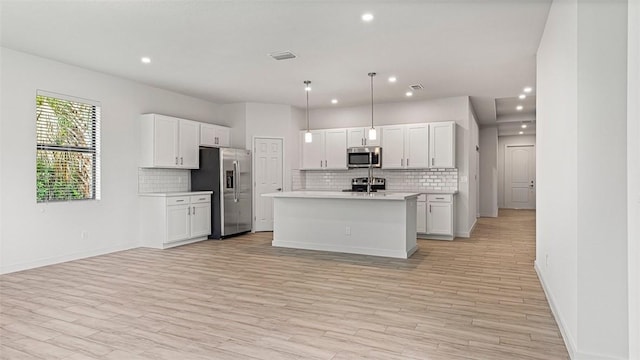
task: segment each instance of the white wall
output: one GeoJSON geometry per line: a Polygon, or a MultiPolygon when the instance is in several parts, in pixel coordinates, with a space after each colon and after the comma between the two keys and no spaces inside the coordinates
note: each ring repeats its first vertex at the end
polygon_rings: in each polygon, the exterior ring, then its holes
{"type": "Polygon", "coordinates": [[[246,103],[235,103],[231,104],[224,104],[219,107],[217,116],[219,125],[226,125],[231,127],[231,140],[230,138],[231,147],[238,148],[245,148],[246,144],[246,103]]]}
{"type": "Polygon", "coordinates": [[[627,66],[627,1],[555,0],[552,6],[538,52],[537,111],[537,169],[538,183],[537,250],[536,267],[573,359],[628,359],[629,333],[627,248],[628,244],[627,219],[627,66]]]}
{"type": "Polygon", "coordinates": [[[605,1],[579,0],[578,5],[578,126],[577,130],[578,222],[578,345],[579,351],[588,354],[601,354],[616,358],[624,358],[628,355],[627,238],[627,163],[626,159],[627,111],[627,35],[628,5],[626,1],[605,1]]]}
{"type": "Polygon", "coordinates": [[[505,147],[509,145],[536,145],[536,135],[516,135],[514,136],[499,136],[498,140],[498,205],[501,209],[505,207],[505,203],[504,199],[505,189],[504,179],[505,177],[505,147]]]}
{"type": "Polygon", "coordinates": [[[628,108],[627,121],[627,157],[628,179],[628,233],[629,291],[629,359],[640,359],[640,140],[640,11],[640,0],[629,1],[629,35],[628,42],[629,46],[628,57],[628,89],[627,104],[628,108]]]}
{"type": "Polygon", "coordinates": [[[283,166],[284,174],[283,185],[285,191],[290,191],[292,179],[291,172],[293,168],[297,168],[299,161],[299,146],[298,142],[299,128],[293,118],[292,107],[288,105],[253,103],[246,103],[246,132],[245,136],[246,148],[253,150],[253,141],[254,137],[276,137],[283,138],[283,166]]]}
{"type": "Polygon", "coordinates": [[[486,127],[480,129],[479,134],[480,158],[480,172],[479,176],[480,182],[480,215],[484,217],[498,217],[498,132],[497,127],[486,127]]]}
{"type": "Polygon", "coordinates": [[[2,129],[0,145],[0,209],[2,216],[0,254],[1,272],[9,272],[138,246],[137,148],[139,135],[135,122],[141,113],[154,112],[207,122],[214,122],[218,105],[99,73],[3,48],[1,54],[1,96],[0,125],[2,129]],[[102,106],[101,138],[102,162],[102,200],[36,204],[35,193],[35,97],[37,89],[100,101],[102,106]],[[81,239],[81,231],[87,231],[87,240],[81,239]]]}
{"type": "Polygon", "coordinates": [[[547,296],[570,353],[575,358],[578,323],[577,302],[577,125],[577,0],[556,0],[552,4],[537,55],[536,136],[537,140],[536,157],[537,196],[536,201],[536,268],[547,292],[547,296]]]}
{"type": "MultiPolygon", "coordinates": [[[[458,170],[459,192],[456,196],[456,236],[468,237],[476,220],[476,193],[475,182],[470,182],[470,177],[474,176],[475,170],[470,171],[470,167],[475,161],[475,146],[478,142],[477,124],[471,110],[470,100],[467,96],[408,102],[374,104],[374,126],[393,124],[445,121],[455,120],[456,124],[456,163],[458,170]]],[[[370,126],[371,118],[371,108],[369,104],[355,107],[339,108],[324,108],[310,111],[310,128],[315,129],[370,126]]]]}

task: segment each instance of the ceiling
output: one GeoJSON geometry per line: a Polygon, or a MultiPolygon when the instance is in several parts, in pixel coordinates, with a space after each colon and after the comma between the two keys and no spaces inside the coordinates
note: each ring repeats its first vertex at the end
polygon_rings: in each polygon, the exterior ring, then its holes
{"type": "MultiPolygon", "coordinates": [[[[370,101],[370,80],[367,73],[375,70],[375,102],[412,101],[444,97],[469,95],[482,126],[503,125],[500,120],[512,119],[514,105],[524,86],[535,86],[535,54],[543,31],[551,0],[323,1],[106,1],[11,1],[1,0],[0,42],[2,46],[167,89],[218,103],[247,102],[282,103],[304,108],[303,80],[312,80],[310,107],[316,108],[365,104],[370,101]],[[276,61],[267,54],[289,50],[297,55],[296,59],[276,61]],[[422,84],[424,88],[408,99],[405,94],[411,84],[422,84]],[[361,21],[361,14],[371,12],[375,18],[369,23],[361,21]],[[151,64],[141,64],[141,56],[151,57],[151,64]],[[398,77],[395,84],[386,80],[392,75],[398,77]],[[331,105],[332,98],[338,99],[339,104],[331,105]]],[[[535,115],[535,97],[529,97],[522,112],[535,115]]]]}

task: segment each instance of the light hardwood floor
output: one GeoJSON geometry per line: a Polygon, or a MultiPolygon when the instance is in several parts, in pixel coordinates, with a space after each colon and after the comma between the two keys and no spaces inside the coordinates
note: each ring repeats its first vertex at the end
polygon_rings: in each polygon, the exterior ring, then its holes
{"type": "Polygon", "coordinates": [[[506,210],[496,219],[480,218],[472,238],[450,242],[419,240],[419,251],[408,260],[288,249],[270,247],[271,233],[252,234],[222,241],[208,241],[167,250],[137,249],[0,276],[0,358],[7,359],[316,359],[567,359],[568,355],[533,267],[535,248],[535,212],[506,210]]]}

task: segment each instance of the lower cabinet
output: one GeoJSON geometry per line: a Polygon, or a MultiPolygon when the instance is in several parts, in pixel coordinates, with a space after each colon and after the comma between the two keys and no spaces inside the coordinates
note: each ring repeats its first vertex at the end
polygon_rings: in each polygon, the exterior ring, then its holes
{"type": "MultiPolygon", "coordinates": [[[[418,225],[418,235],[420,238],[441,240],[453,240],[454,236],[454,206],[452,194],[427,194],[426,196],[424,221],[426,221],[425,231],[421,231],[418,225]]],[[[418,203],[418,213],[420,213],[420,200],[418,203]]],[[[418,224],[420,224],[420,218],[418,224]]]]}
{"type": "Polygon", "coordinates": [[[417,218],[416,227],[417,233],[424,234],[427,230],[427,225],[426,211],[427,207],[426,202],[426,195],[422,194],[422,195],[418,196],[417,203],[417,218]]]}
{"type": "Polygon", "coordinates": [[[211,232],[211,193],[206,193],[173,195],[163,194],[142,194],[141,199],[141,231],[140,235],[143,246],[162,249],[205,240],[211,232]]]}

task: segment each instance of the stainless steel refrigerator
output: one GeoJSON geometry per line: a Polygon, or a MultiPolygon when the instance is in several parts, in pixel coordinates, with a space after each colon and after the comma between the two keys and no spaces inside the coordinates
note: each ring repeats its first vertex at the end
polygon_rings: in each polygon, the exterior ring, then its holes
{"type": "Polygon", "coordinates": [[[217,239],[245,232],[251,231],[252,221],[251,155],[250,150],[226,148],[200,148],[199,155],[200,168],[191,172],[191,191],[213,190],[212,199],[211,220],[212,232],[209,238],[217,239]]]}

